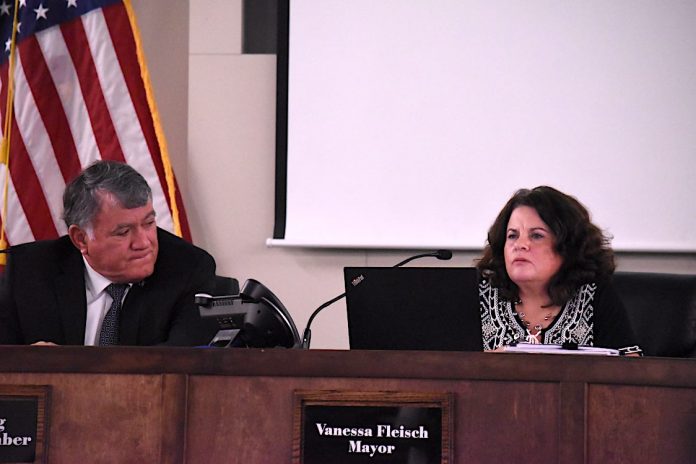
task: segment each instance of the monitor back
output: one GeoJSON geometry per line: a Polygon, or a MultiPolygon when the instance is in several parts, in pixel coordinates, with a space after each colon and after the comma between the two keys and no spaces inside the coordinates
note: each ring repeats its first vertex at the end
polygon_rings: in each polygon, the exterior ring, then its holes
{"type": "Polygon", "coordinates": [[[478,290],[478,276],[476,268],[434,267],[344,267],[350,349],[400,350],[482,351],[482,342],[478,290]]]}

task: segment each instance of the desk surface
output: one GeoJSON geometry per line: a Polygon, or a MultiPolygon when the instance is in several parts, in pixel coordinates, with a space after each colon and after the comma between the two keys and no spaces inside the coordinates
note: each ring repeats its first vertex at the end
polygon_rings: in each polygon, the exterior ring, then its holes
{"type": "Polygon", "coordinates": [[[199,375],[304,377],[309,376],[336,377],[433,379],[511,379],[531,381],[614,383],[629,385],[662,385],[696,387],[696,359],[663,358],[649,357],[640,358],[545,354],[400,351],[254,349],[180,348],[158,347],[93,347],[71,346],[52,347],[0,346],[0,372],[175,374],[199,375]]]}

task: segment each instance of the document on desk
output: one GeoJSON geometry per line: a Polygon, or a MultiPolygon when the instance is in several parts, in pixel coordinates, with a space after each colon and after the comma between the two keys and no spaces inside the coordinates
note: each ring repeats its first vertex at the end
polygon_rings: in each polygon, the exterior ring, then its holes
{"type": "Polygon", "coordinates": [[[554,344],[542,344],[520,343],[515,345],[505,347],[503,352],[508,353],[536,353],[551,354],[574,355],[588,355],[611,356],[619,356],[619,351],[614,349],[590,346],[579,346],[571,348],[566,348],[562,345],[554,344]]]}

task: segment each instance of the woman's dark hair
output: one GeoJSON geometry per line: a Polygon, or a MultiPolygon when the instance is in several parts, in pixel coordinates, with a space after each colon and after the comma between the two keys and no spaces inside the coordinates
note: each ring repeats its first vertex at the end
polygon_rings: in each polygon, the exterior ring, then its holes
{"type": "Polygon", "coordinates": [[[508,222],[513,211],[520,206],[527,206],[535,209],[541,218],[556,236],[555,251],[563,258],[561,268],[552,278],[549,284],[548,292],[553,304],[562,305],[569,300],[581,285],[590,282],[604,282],[611,276],[615,268],[614,255],[610,245],[610,239],[595,225],[591,222],[588,210],[574,198],[548,186],[540,186],[533,189],[519,189],[503,208],[489,230],[486,244],[482,258],[478,261],[477,266],[483,277],[487,278],[493,287],[498,288],[502,297],[512,301],[519,299],[519,289],[510,279],[506,270],[504,255],[508,222]]]}

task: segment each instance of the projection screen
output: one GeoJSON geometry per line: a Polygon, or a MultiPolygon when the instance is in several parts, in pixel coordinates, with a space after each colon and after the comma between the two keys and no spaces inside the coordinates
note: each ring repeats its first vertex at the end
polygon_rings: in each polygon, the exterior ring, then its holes
{"type": "Polygon", "coordinates": [[[549,184],[577,198],[591,210],[595,222],[612,236],[616,250],[696,252],[696,10],[696,3],[672,0],[588,0],[580,2],[556,0],[281,0],[278,88],[276,225],[270,246],[402,249],[481,249],[488,229],[506,200],[519,188],[549,184]]]}

